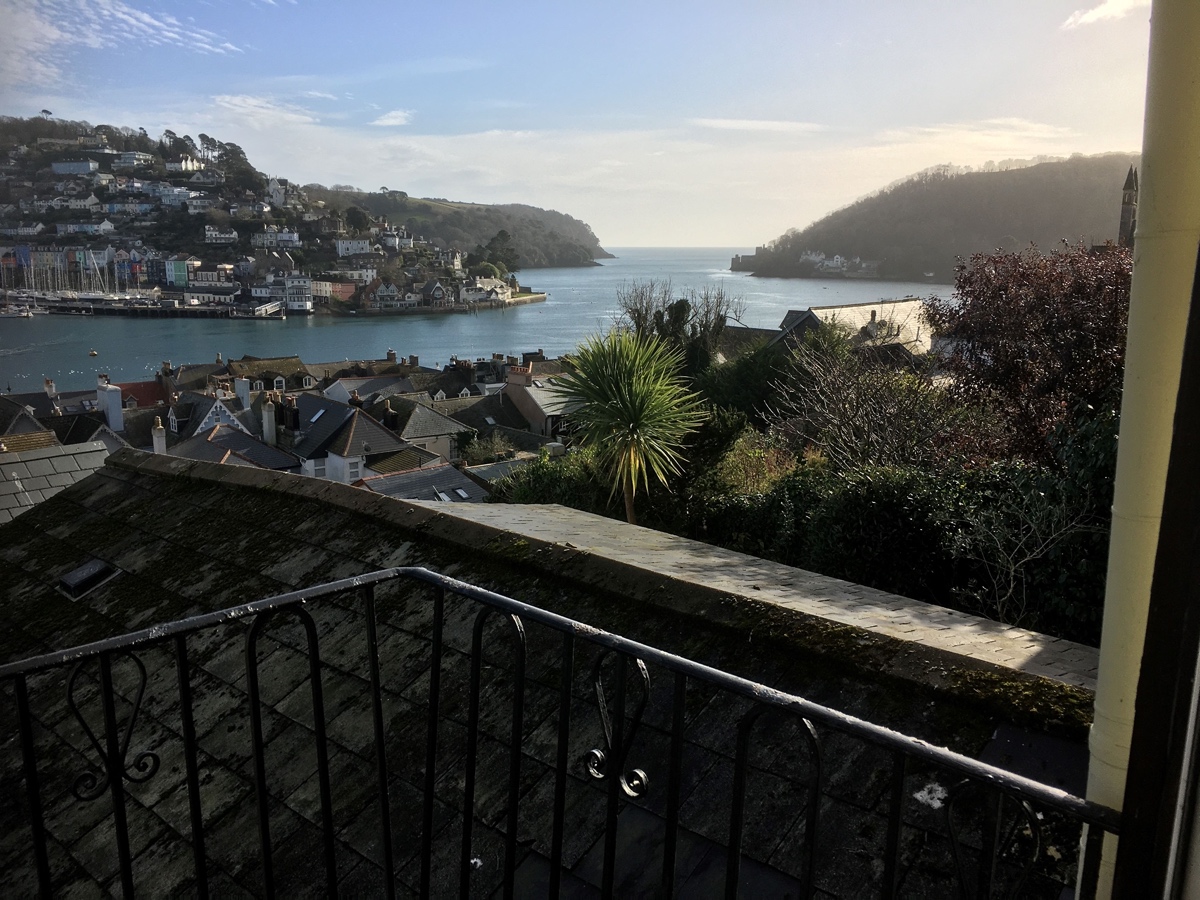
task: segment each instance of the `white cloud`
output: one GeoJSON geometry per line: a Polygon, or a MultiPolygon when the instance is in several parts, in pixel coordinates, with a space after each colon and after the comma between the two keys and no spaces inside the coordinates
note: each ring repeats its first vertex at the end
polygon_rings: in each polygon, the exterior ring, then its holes
{"type": "Polygon", "coordinates": [[[723,130],[758,132],[791,133],[815,133],[827,130],[825,126],[818,123],[784,120],[735,119],[721,118],[699,118],[691,120],[693,124],[702,127],[723,130]]]}
{"type": "Polygon", "coordinates": [[[218,33],[179,20],[166,12],[147,13],[119,0],[0,0],[0,19],[4,24],[0,31],[0,85],[29,85],[46,88],[62,81],[60,62],[73,47],[104,49],[130,46],[132,41],[154,46],[173,46],[203,54],[225,55],[243,50],[218,33]]]}
{"type": "Polygon", "coordinates": [[[1073,29],[1083,25],[1091,24],[1102,21],[1120,19],[1137,9],[1150,7],[1150,0],[1104,0],[1100,4],[1089,9],[1076,11],[1069,16],[1061,26],[1065,29],[1073,29]]]}
{"type": "Polygon", "coordinates": [[[375,126],[400,126],[408,124],[411,120],[413,114],[413,110],[397,109],[384,114],[368,124],[375,126]]]}
{"type": "Polygon", "coordinates": [[[303,96],[315,99],[319,99],[334,100],[338,99],[335,95],[327,92],[313,90],[303,91],[303,96]]]}
{"type": "Polygon", "coordinates": [[[311,112],[301,107],[274,101],[268,98],[245,95],[218,95],[212,99],[224,112],[228,121],[258,130],[285,125],[305,125],[316,124],[318,120],[311,112]]]}

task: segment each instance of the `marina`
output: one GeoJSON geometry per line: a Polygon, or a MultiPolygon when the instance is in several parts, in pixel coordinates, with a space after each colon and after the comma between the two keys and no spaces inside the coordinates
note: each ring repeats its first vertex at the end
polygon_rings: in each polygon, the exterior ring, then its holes
{"type": "MultiPolygon", "coordinates": [[[[149,378],[166,359],[178,362],[211,362],[219,352],[227,359],[297,355],[311,362],[382,358],[388,348],[419,357],[423,365],[444,365],[453,356],[474,358],[500,352],[513,355],[540,348],[553,357],[573,350],[586,336],[609,329],[619,314],[618,291],[636,282],[670,280],[675,293],[718,287],[746,302],[740,325],[776,329],[789,310],[928,294],[948,287],[883,281],[757,278],[729,271],[730,248],[617,248],[617,258],[589,268],[538,269],[522,275],[548,296],[544,302],[452,315],[416,312],[402,315],[290,316],[285,320],[264,318],[192,317],[154,313],[114,315],[79,314],[45,315],[0,320],[0,390],[27,391],[40,389],[45,378],[52,378],[61,389],[82,389],[94,385],[97,367],[123,382],[149,378]]],[[[13,304],[33,303],[13,297],[13,304]]]]}

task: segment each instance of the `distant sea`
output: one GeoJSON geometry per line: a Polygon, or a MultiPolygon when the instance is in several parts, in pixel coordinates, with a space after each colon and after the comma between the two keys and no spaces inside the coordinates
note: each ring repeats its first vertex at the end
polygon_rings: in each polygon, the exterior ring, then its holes
{"type": "Polygon", "coordinates": [[[94,387],[96,372],[106,372],[115,382],[149,378],[167,359],[174,364],[212,362],[220,352],[224,359],[297,355],[307,363],[383,358],[389,348],[402,356],[417,355],[423,365],[444,366],[452,355],[474,358],[498,353],[513,354],[540,349],[553,356],[572,350],[587,335],[605,330],[615,318],[617,290],[624,284],[649,279],[670,279],[677,290],[722,285],[729,294],[746,299],[745,326],[777,328],[788,310],[949,291],[948,286],[884,281],[758,278],[728,270],[731,257],[746,248],[609,248],[617,256],[596,267],[532,270],[520,273],[522,285],[549,295],[546,302],[468,315],[433,314],[386,317],[290,317],[285,321],[98,318],[85,320],[66,316],[38,316],[31,319],[0,319],[0,392],[40,390],[48,376],[61,391],[94,387]]]}

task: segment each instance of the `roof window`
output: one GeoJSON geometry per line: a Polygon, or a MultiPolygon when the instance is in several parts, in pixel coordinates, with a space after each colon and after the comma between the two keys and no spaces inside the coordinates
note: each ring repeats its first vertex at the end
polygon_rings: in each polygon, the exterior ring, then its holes
{"type": "Polygon", "coordinates": [[[105,561],[97,559],[93,559],[62,576],[58,583],[59,590],[67,596],[73,599],[80,599],[92,590],[106,582],[116,575],[120,571],[105,561]]]}
{"type": "Polygon", "coordinates": [[[457,495],[464,500],[469,499],[469,495],[468,492],[461,488],[455,488],[454,490],[457,495]]]}

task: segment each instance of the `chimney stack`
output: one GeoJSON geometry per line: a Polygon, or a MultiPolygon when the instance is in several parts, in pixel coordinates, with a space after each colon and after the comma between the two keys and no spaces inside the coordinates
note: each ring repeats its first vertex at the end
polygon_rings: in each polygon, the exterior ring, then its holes
{"type": "Polygon", "coordinates": [[[97,404],[105,415],[108,426],[112,431],[119,433],[124,431],[122,392],[119,386],[106,383],[97,387],[97,404]]]}
{"type": "Polygon", "coordinates": [[[417,355],[408,355],[408,365],[412,367],[417,367],[419,364],[419,359],[417,355]]]}
{"type": "Polygon", "coordinates": [[[46,378],[44,380],[44,388],[47,396],[53,399],[57,394],[55,383],[52,379],[46,378]]]}
{"type": "Polygon", "coordinates": [[[161,418],[156,416],[154,419],[154,424],[152,430],[153,450],[154,454],[165,455],[167,451],[166,444],[166,430],[162,424],[161,418]]]}
{"type": "Polygon", "coordinates": [[[263,440],[268,446],[276,446],[277,440],[276,428],[275,407],[268,395],[268,397],[262,408],[262,420],[263,440]]]}
{"type": "Polygon", "coordinates": [[[251,405],[250,394],[250,380],[244,376],[240,376],[235,379],[235,393],[243,408],[244,409],[249,409],[251,405]]]}
{"type": "Polygon", "coordinates": [[[395,350],[390,348],[387,350],[386,357],[387,361],[392,364],[396,364],[398,359],[397,354],[395,350]]]}

